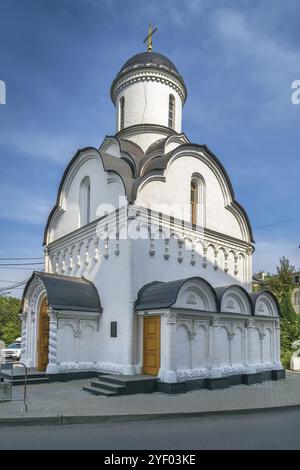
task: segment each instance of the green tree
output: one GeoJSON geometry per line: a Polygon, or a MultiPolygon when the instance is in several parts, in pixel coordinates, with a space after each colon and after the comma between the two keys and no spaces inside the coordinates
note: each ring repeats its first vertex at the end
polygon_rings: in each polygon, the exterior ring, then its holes
{"type": "Polygon", "coordinates": [[[280,260],[280,264],[277,268],[277,274],[274,276],[269,278],[269,286],[278,299],[280,305],[281,313],[280,323],[281,327],[281,351],[282,361],[285,367],[288,367],[289,361],[292,351],[291,345],[293,341],[300,338],[300,318],[295,312],[292,305],[293,279],[293,273],[295,270],[294,266],[290,265],[289,260],[283,256],[280,260]]]}
{"type": "Polygon", "coordinates": [[[16,338],[20,336],[21,332],[21,323],[19,317],[20,304],[20,300],[16,298],[12,297],[0,297],[0,339],[4,341],[7,344],[13,342],[16,338]]]}
{"type": "MultiPolygon", "coordinates": [[[[290,264],[288,259],[283,256],[280,260],[280,264],[277,268],[277,275],[269,277],[270,288],[275,294],[280,302],[284,297],[289,295],[291,297],[294,285],[293,284],[293,274],[296,268],[290,264]]],[[[291,302],[291,311],[286,314],[294,313],[293,308],[291,302]]]]}

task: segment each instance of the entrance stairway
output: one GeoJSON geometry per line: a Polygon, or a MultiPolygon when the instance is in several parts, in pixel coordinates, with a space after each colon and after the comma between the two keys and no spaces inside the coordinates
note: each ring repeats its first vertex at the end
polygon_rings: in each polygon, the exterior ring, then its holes
{"type": "Polygon", "coordinates": [[[98,374],[89,386],[84,386],[83,390],[94,395],[101,395],[109,397],[123,395],[128,395],[142,393],[153,393],[157,387],[157,377],[146,375],[114,375],[110,374],[106,375],[98,374]]]}
{"type": "MultiPolygon", "coordinates": [[[[14,367],[13,373],[9,370],[2,369],[1,374],[4,378],[10,382],[13,386],[18,385],[25,385],[25,376],[23,367],[19,369],[14,367]]],[[[27,377],[27,384],[36,384],[49,383],[49,379],[44,372],[38,372],[34,369],[29,369],[27,377]]]]}

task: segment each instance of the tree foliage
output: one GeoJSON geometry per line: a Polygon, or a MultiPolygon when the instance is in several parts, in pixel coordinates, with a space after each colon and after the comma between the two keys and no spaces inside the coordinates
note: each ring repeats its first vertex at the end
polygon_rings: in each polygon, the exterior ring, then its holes
{"type": "Polygon", "coordinates": [[[19,317],[20,304],[20,300],[16,298],[12,297],[0,297],[0,339],[6,343],[4,344],[8,344],[12,342],[21,335],[21,323],[19,317]]]}
{"type": "Polygon", "coordinates": [[[294,340],[300,339],[300,317],[295,313],[292,302],[292,293],[294,285],[293,282],[293,274],[295,270],[294,266],[290,265],[289,260],[283,256],[280,260],[280,264],[277,268],[277,275],[269,278],[269,284],[270,288],[276,296],[280,304],[281,314],[280,324],[281,328],[281,353],[285,360],[285,364],[287,367],[292,351],[291,346],[294,340]]]}

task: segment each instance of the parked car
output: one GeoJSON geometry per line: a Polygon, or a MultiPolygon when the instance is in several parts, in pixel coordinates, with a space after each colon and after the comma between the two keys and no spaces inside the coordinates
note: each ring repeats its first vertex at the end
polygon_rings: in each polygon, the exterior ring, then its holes
{"type": "Polygon", "coordinates": [[[19,342],[14,342],[7,346],[7,348],[1,350],[2,354],[6,360],[20,360],[21,356],[21,343],[19,342]]]}

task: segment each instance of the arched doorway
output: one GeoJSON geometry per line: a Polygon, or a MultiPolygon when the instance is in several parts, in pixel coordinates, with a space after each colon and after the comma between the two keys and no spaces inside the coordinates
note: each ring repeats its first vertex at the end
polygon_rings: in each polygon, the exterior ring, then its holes
{"type": "Polygon", "coordinates": [[[38,356],[37,367],[38,371],[45,371],[47,367],[48,363],[49,343],[49,320],[48,311],[47,298],[44,298],[41,304],[39,313],[38,324],[38,337],[37,348],[38,356]]]}

